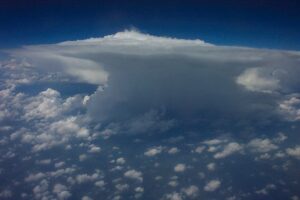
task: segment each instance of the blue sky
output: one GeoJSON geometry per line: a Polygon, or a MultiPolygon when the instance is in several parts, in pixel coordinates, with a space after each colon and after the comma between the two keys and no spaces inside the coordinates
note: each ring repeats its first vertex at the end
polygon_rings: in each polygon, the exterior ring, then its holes
{"type": "Polygon", "coordinates": [[[199,38],[215,44],[248,46],[257,47],[285,49],[300,49],[300,43],[300,25],[299,2],[295,0],[280,1],[276,0],[272,1],[263,0],[243,1],[234,0],[224,1],[217,0],[187,1],[174,0],[160,1],[98,1],[94,0],[86,1],[79,0],[71,1],[45,0],[41,1],[31,0],[27,1],[13,0],[3,0],[0,6],[0,48],[13,47],[27,44],[50,43],[68,40],[103,36],[134,27],[144,32],[156,35],[164,35],[182,38],[199,38]]]}

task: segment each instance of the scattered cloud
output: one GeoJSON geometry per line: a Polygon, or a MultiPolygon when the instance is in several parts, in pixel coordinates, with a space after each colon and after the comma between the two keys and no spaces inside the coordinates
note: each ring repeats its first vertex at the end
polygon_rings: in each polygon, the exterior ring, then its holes
{"type": "Polygon", "coordinates": [[[184,172],[186,169],[186,165],[181,163],[177,164],[174,168],[174,171],[177,172],[184,172]]]}
{"type": "Polygon", "coordinates": [[[217,180],[212,180],[207,183],[204,187],[204,191],[211,192],[215,191],[216,190],[221,186],[221,182],[220,181],[216,179],[217,180]]]}
{"type": "Polygon", "coordinates": [[[242,150],[243,149],[242,145],[239,144],[235,142],[232,142],[228,144],[224,147],[223,151],[219,152],[214,155],[214,158],[218,159],[223,158],[224,158],[233,154],[242,150]]]}
{"type": "Polygon", "coordinates": [[[142,173],[139,171],[132,169],[133,170],[129,170],[124,173],[124,176],[128,178],[137,180],[141,182],[143,181],[142,173]]]}

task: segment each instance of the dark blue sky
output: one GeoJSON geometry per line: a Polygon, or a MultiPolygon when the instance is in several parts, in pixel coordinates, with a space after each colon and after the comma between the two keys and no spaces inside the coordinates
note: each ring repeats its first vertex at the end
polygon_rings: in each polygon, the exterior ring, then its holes
{"type": "Polygon", "coordinates": [[[199,38],[211,43],[218,44],[231,45],[300,50],[300,2],[296,0],[253,0],[249,1],[235,0],[225,0],[221,1],[213,0],[184,1],[176,0],[154,1],[118,1],[112,0],[106,1],[84,0],[2,0],[0,4],[0,48],[8,48],[28,44],[50,43],[68,40],[102,36],[133,27],[150,34],[171,36],[183,38],[199,38]]]}

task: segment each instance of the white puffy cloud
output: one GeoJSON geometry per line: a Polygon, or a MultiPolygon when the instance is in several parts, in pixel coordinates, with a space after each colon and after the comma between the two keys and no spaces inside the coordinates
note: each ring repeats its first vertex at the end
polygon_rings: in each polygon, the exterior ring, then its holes
{"type": "Polygon", "coordinates": [[[42,199],[43,197],[47,198],[48,194],[49,183],[48,182],[46,179],[43,179],[40,183],[33,188],[33,193],[36,199],[42,199]]]}
{"type": "Polygon", "coordinates": [[[64,163],[66,162],[63,161],[55,163],[54,167],[55,165],[55,168],[60,168],[66,164],[64,163]]]}
{"type": "Polygon", "coordinates": [[[87,159],[87,155],[85,154],[80,154],[79,157],[79,161],[82,162],[87,159]]]}
{"type": "Polygon", "coordinates": [[[176,192],[172,192],[174,193],[166,194],[164,198],[164,199],[169,200],[182,200],[183,198],[181,194],[176,192]]]}
{"type": "Polygon", "coordinates": [[[89,152],[92,153],[97,153],[101,152],[101,148],[97,146],[93,145],[90,145],[89,148],[89,152]]]}
{"type": "Polygon", "coordinates": [[[100,187],[101,188],[105,186],[105,182],[102,180],[95,182],[95,186],[100,187]]]}
{"type": "Polygon", "coordinates": [[[286,153],[290,156],[294,157],[298,159],[300,159],[300,146],[297,146],[293,148],[288,148],[286,149],[286,153]]]}
{"type": "Polygon", "coordinates": [[[124,176],[128,178],[137,180],[142,182],[143,180],[142,173],[139,171],[132,169],[133,170],[129,170],[124,173],[124,176]]]}
{"type": "Polygon", "coordinates": [[[205,147],[203,146],[198,146],[195,150],[196,153],[201,154],[205,149],[205,147]]]}
{"type": "Polygon", "coordinates": [[[129,186],[128,184],[116,184],[115,187],[119,192],[122,192],[128,190],[129,186]]]}
{"type": "Polygon", "coordinates": [[[88,196],[84,196],[80,199],[83,200],[94,200],[88,196]]]}
{"type": "Polygon", "coordinates": [[[212,139],[203,141],[202,143],[207,145],[210,146],[220,145],[221,144],[227,142],[227,140],[226,139],[222,139],[216,138],[218,139],[212,139]]]}
{"type": "Polygon", "coordinates": [[[294,94],[292,95],[285,98],[287,99],[282,100],[279,104],[279,110],[286,118],[287,119],[292,121],[296,121],[300,120],[300,94],[294,94]]]}
{"type": "Polygon", "coordinates": [[[65,185],[59,184],[55,184],[53,189],[53,193],[55,193],[56,194],[58,199],[60,200],[64,200],[69,198],[70,196],[71,198],[71,193],[70,193],[65,185]]]}
{"type": "Polygon", "coordinates": [[[170,186],[175,187],[179,185],[177,184],[179,184],[177,180],[172,180],[168,182],[168,186],[169,184],[170,186]]]}
{"type": "Polygon", "coordinates": [[[163,146],[159,146],[157,147],[153,147],[148,149],[144,154],[145,155],[149,157],[152,157],[157,155],[161,153],[163,148],[161,147],[163,146]]]}
{"type": "Polygon", "coordinates": [[[263,153],[278,149],[278,146],[274,144],[273,144],[272,140],[268,139],[269,138],[264,139],[258,138],[254,138],[256,139],[252,139],[248,144],[248,146],[252,151],[256,152],[263,153]]]}
{"type": "Polygon", "coordinates": [[[176,165],[174,168],[174,171],[177,172],[184,172],[186,169],[186,165],[181,163],[177,164],[176,165]]]}
{"type": "Polygon", "coordinates": [[[97,180],[99,178],[99,174],[97,173],[95,173],[91,175],[85,174],[78,174],[76,177],[76,179],[77,183],[82,184],[80,183],[91,182],[97,180]]]}
{"type": "Polygon", "coordinates": [[[136,187],[135,190],[135,192],[139,193],[143,193],[144,192],[144,188],[140,187],[136,187]]]}
{"type": "Polygon", "coordinates": [[[28,182],[37,181],[44,178],[44,177],[47,175],[41,172],[39,172],[35,174],[30,174],[29,176],[25,178],[25,181],[28,182]]]}
{"type": "Polygon", "coordinates": [[[199,188],[197,186],[193,185],[190,186],[186,188],[183,188],[182,190],[185,195],[189,198],[196,198],[198,196],[199,192],[199,188]]]}
{"type": "Polygon", "coordinates": [[[265,187],[259,190],[255,191],[256,194],[266,195],[269,194],[270,189],[271,190],[275,190],[276,188],[277,187],[273,184],[267,184],[265,187]]]}
{"type": "Polygon", "coordinates": [[[78,121],[78,117],[72,116],[67,118],[66,118],[56,122],[52,123],[50,127],[50,130],[58,134],[66,135],[71,134],[78,137],[84,138],[89,136],[89,130],[85,127],[81,127],[79,122],[78,121]]]}
{"type": "Polygon", "coordinates": [[[216,164],[214,163],[211,163],[207,164],[207,169],[210,171],[214,171],[216,167],[216,164]]]}
{"type": "Polygon", "coordinates": [[[62,110],[59,106],[61,106],[60,97],[60,93],[57,91],[50,88],[48,88],[48,89],[42,92],[37,96],[31,99],[29,104],[25,106],[25,118],[31,119],[34,118],[52,118],[58,116],[62,110]]]}
{"type": "Polygon", "coordinates": [[[274,91],[278,89],[279,87],[279,80],[277,79],[271,74],[270,75],[268,71],[264,72],[263,69],[259,68],[252,68],[245,70],[241,75],[237,77],[237,83],[242,85],[246,88],[251,91],[264,92],[269,93],[274,91]]]}
{"type": "Polygon", "coordinates": [[[123,163],[124,165],[126,161],[125,158],[121,157],[117,159],[116,158],[116,163],[119,164],[123,165],[123,163]]]}
{"type": "Polygon", "coordinates": [[[217,180],[212,180],[207,183],[204,187],[204,190],[208,192],[212,192],[216,190],[220,187],[221,183],[220,181],[216,179],[217,180]]]}
{"type": "Polygon", "coordinates": [[[177,147],[173,147],[169,149],[168,152],[170,154],[175,154],[179,152],[180,151],[177,147]]]}
{"type": "Polygon", "coordinates": [[[235,142],[230,142],[232,143],[227,144],[222,151],[215,154],[214,157],[215,158],[217,159],[224,158],[233,154],[242,150],[243,148],[243,146],[235,142]]]}

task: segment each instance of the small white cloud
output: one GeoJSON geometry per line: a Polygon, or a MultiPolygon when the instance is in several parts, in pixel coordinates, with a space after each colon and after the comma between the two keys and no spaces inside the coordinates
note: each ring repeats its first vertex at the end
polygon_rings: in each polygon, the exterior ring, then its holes
{"type": "Polygon", "coordinates": [[[133,169],[134,170],[129,170],[124,173],[124,176],[128,178],[137,180],[142,182],[143,180],[142,173],[139,171],[137,171],[133,169]]]}
{"type": "Polygon", "coordinates": [[[166,194],[164,199],[169,200],[182,200],[183,199],[181,194],[176,192],[172,192],[174,193],[166,194]]]}
{"type": "Polygon", "coordinates": [[[267,185],[263,188],[254,192],[257,194],[266,195],[268,195],[269,191],[271,190],[275,190],[276,188],[277,187],[273,184],[269,184],[267,185]]]}
{"type": "Polygon", "coordinates": [[[210,171],[214,171],[216,168],[216,164],[214,163],[211,163],[207,164],[207,169],[210,171]]]}
{"type": "Polygon", "coordinates": [[[199,188],[197,186],[193,185],[190,186],[186,188],[182,189],[183,193],[189,198],[196,198],[198,196],[199,192],[199,188]]]}
{"type": "Polygon", "coordinates": [[[125,164],[126,161],[125,158],[121,157],[117,159],[116,162],[116,163],[121,165],[125,164]]]}
{"type": "Polygon", "coordinates": [[[85,174],[80,174],[76,176],[76,180],[78,184],[89,182],[91,182],[97,180],[99,178],[99,174],[97,173],[95,173],[91,175],[85,174]]]}
{"type": "Polygon", "coordinates": [[[79,156],[79,161],[82,162],[87,159],[87,155],[86,154],[82,154],[80,155],[79,156]]]}
{"type": "Polygon", "coordinates": [[[128,190],[129,186],[128,184],[116,184],[115,187],[119,192],[122,192],[128,190]]]}
{"type": "Polygon", "coordinates": [[[274,91],[279,88],[279,80],[277,80],[271,73],[271,76],[269,75],[270,73],[265,72],[260,68],[251,68],[246,70],[240,75],[239,75],[236,81],[239,84],[243,86],[247,89],[251,91],[261,92],[270,93],[274,91]]]}
{"type": "Polygon", "coordinates": [[[235,142],[232,142],[228,144],[224,147],[223,151],[219,152],[214,155],[214,158],[219,159],[224,158],[233,154],[242,150],[243,149],[242,145],[239,144],[235,142]]]}
{"type": "Polygon", "coordinates": [[[226,142],[226,140],[216,139],[212,139],[210,140],[206,140],[203,142],[201,142],[207,145],[216,145],[226,142]]]}
{"type": "Polygon", "coordinates": [[[177,184],[179,184],[177,180],[172,180],[168,182],[168,186],[169,184],[170,186],[175,187],[179,185],[177,184]]]}
{"type": "Polygon", "coordinates": [[[174,167],[174,171],[177,172],[184,172],[186,169],[186,165],[181,163],[179,164],[178,164],[174,167]]]}
{"type": "Polygon", "coordinates": [[[97,153],[101,152],[101,148],[97,146],[93,145],[90,145],[89,148],[89,152],[92,153],[97,153]]]}
{"type": "Polygon", "coordinates": [[[248,144],[248,146],[252,151],[256,152],[263,153],[278,149],[278,146],[274,144],[273,144],[271,140],[266,138],[267,139],[263,139],[257,138],[256,139],[252,139],[248,144]]]}
{"type": "Polygon", "coordinates": [[[136,187],[135,190],[135,192],[139,193],[143,193],[144,192],[144,188],[140,187],[136,187]]]}
{"type": "Polygon", "coordinates": [[[156,147],[153,147],[147,150],[144,154],[145,155],[151,157],[155,156],[161,153],[163,148],[160,146],[156,147]]]}
{"type": "Polygon", "coordinates": [[[90,96],[84,96],[83,101],[82,100],[83,105],[87,105],[88,102],[90,98],[90,96]]]}
{"type": "Polygon", "coordinates": [[[105,182],[102,180],[95,182],[95,186],[102,188],[105,186],[105,182]]]}
{"type": "Polygon", "coordinates": [[[175,154],[179,152],[180,150],[176,147],[174,147],[168,150],[169,155],[170,154],[175,154]]]}
{"type": "Polygon", "coordinates": [[[49,165],[50,164],[52,160],[50,159],[43,159],[45,160],[40,160],[36,161],[37,164],[44,165],[49,165]]]}
{"type": "Polygon", "coordinates": [[[212,180],[207,183],[204,187],[204,190],[208,192],[212,192],[216,190],[220,187],[221,183],[220,181],[216,179],[217,180],[212,180]]]}
{"type": "Polygon", "coordinates": [[[53,189],[53,193],[55,193],[56,194],[58,199],[60,200],[64,200],[69,198],[70,196],[71,198],[71,193],[70,193],[65,185],[59,184],[55,184],[53,189]]]}
{"type": "Polygon", "coordinates": [[[84,196],[80,199],[83,200],[94,200],[88,196],[84,196]]]}
{"type": "Polygon", "coordinates": [[[300,146],[297,146],[293,148],[288,148],[286,149],[286,153],[290,156],[291,156],[297,159],[300,159],[300,146]]]}
{"type": "Polygon", "coordinates": [[[46,178],[46,174],[41,172],[35,174],[31,174],[25,178],[26,183],[27,182],[30,182],[37,181],[44,178],[45,176],[46,178]]]}
{"type": "Polygon", "coordinates": [[[205,147],[203,146],[198,146],[195,150],[196,153],[201,154],[205,149],[205,147]]]}
{"type": "Polygon", "coordinates": [[[65,165],[65,162],[61,161],[62,162],[58,162],[54,164],[55,168],[59,168],[65,165]]]}
{"type": "Polygon", "coordinates": [[[279,112],[284,115],[286,119],[292,121],[296,121],[300,120],[300,94],[296,94],[298,95],[294,95],[287,97],[288,98],[284,100],[279,103],[279,112]]]}

